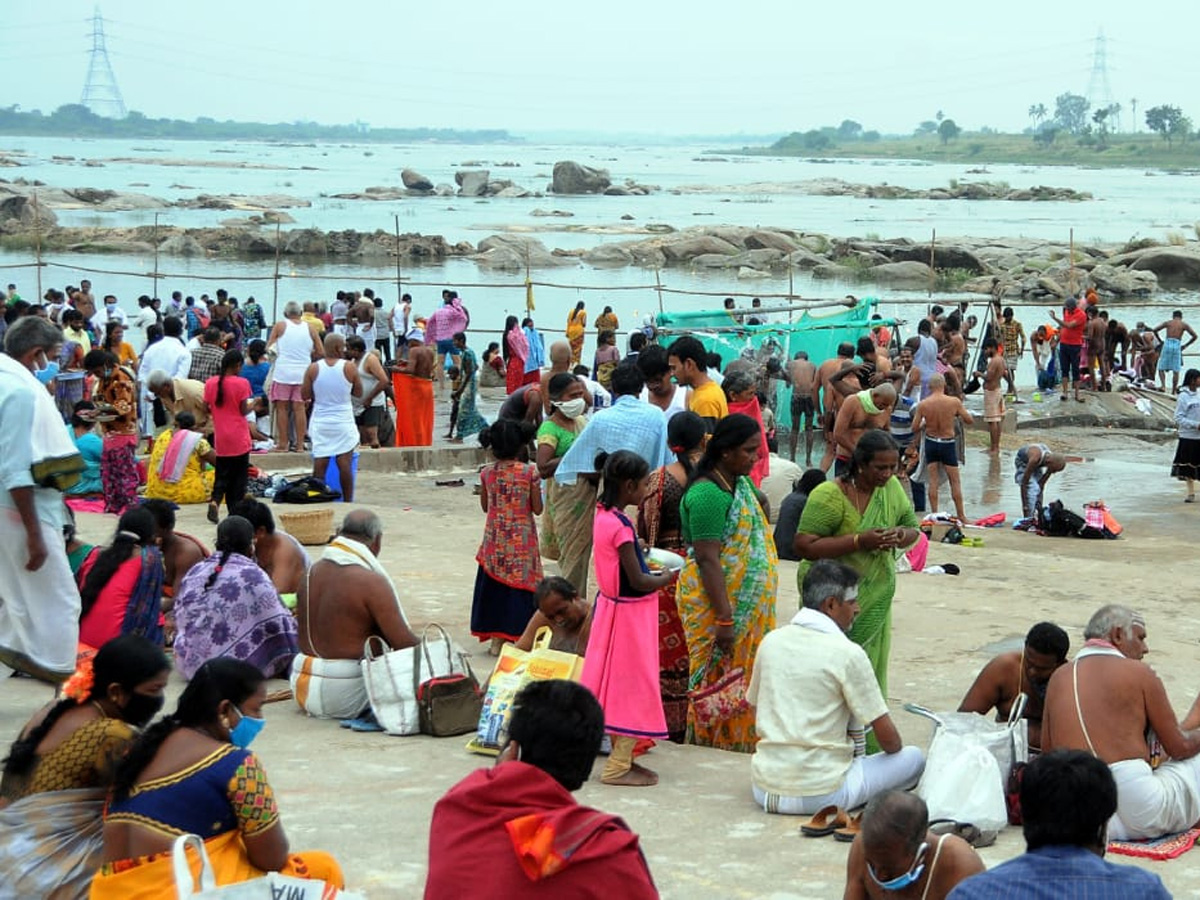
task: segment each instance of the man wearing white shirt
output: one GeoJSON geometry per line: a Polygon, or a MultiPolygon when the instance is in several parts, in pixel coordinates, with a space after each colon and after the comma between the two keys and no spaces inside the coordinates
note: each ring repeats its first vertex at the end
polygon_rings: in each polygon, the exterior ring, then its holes
{"type": "Polygon", "coordinates": [[[753,798],[769,813],[812,815],[830,804],[847,810],[862,805],[880,792],[914,786],[924,769],[924,756],[918,748],[903,746],[864,650],[846,636],[859,612],[857,596],[858,574],[844,563],[821,559],[807,572],[802,587],[802,608],[790,623],[765,636],[756,657],[747,699],[756,709],[756,729],[759,740],[751,762],[753,798]],[[861,755],[863,722],[869,725],[884,752],[869,756],[861,755]]]}
{"type": "MultiPolygon", "coordinates": [[[[153,436],[163,429],[155,427],[152,415],[154,396],[149,390],[147,380],[151,372],[161,370],[172,378],[187,378],[191,363],[191,355],[181,340],[184,325],[179,317],[168,316],[162,324],[163,337],[148,343],[140,358],[139,381],[143,405],[142,426],[143,436],[153,436]]],[[[148,335],[153,337],[160,326],[151,325],[148,329],[148,335]]]]}
{"type": "Polygon", "coordinates": [[[407,335],[410,329],[412,299],[410,294],[404,293],[392,311],[390,324],[395,346],[396,359],[407,359],[408,350],[407,343],[407,335]]]}

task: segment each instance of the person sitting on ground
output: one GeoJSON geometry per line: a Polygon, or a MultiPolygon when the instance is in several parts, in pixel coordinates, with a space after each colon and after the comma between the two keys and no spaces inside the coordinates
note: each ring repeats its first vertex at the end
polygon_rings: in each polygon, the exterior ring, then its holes
{"type": "Polygon", "coordinates": [[[378,558],[382,545],[383,526],[377,515],[364,509],[348,513],[336,538],[325,549],[322,557],[312,568],[300,592],[296,609],[300,651],[293,662],[290,681],[297,703],[308,715],[320,718],[355,718],[370,708],[360,663],[367,638],[378,635],[392,650],[415,646],[418,640],[409,627],[395,585],[378,558]]]}
{"type": "Polygon", "coordinates": [[[285,605],[295,607],[295,599],[306,574],[312,564],[308,553],[295,537],[277,528],[270,507],[258,500],[247,497],[233,507],[230,514],[239,516],[249,521],[254,528],[254,559],[270,578],[285,605]]]}
{"type": "Polygon", "coordinates": [[[1050,678],[1057,669],[1066,663],[1070,645],[1068,634],[1056,624],[1040,621],[1030,629],[1020,652],[1012,651],[999,654],[982,669],[960,704],[958,712],[973,712],[985,715],[995,708],[998,722],[1007,721],[1014,702],[1020,694],[1026,694],[1027,700],[1022,717],[1027,720],[1030,750],[1040,748],[1044,698],[1050,678]]]}
{"type": "Polygon", "coordinates": [[[185,679],[191,679],[203,663],[218,657],[238,659],[253,665],[267,678],[284,676],[298,650],[296,621],[281,601],[268,575],[253,562],[254,529],[250,522],[239,516],[229,516],[217,528],[216,553],[194,566],[184,578],[173,608],[177,634],[174,644],[175,663],[185,679]]]}
{"type": "Polygon", "coordinates": [[[1086,642],[1071,665],[1060,668],[1051,679],[1045,699],[1042,738],[1043,751],[1065,749],[1086,750],[1107,764],[1118,786],[1116,811],[1108,823],[1108,838],[1118,840],[1153,839],[1191,829],[1200,818],[1200,701],[1196,702],[1182,724],[1176,717],[1159,676],[1141,660],[1147,651],[1145,621],[1126,606],[1108,605],[1095,612],[1084,631],[1086,642]]]}
{"type": "Polygon", "coordinates": [[[924,756],[918,748],[903,745],[865,651],[846,637],[858,612],[858,574],[849,566],[833,560],[819,560],[812,565],[802,582],[802,607],[791,623],[768,634],[760,644],[746,698],[756,708],[755,727],[759,740],[750,764],[754,801],[770,813],[813,815],[830,804],[846,810],[862,805],[881,791],[914,786],[924,769],[924,756]],[[866,725],[871,728],[883,752],[868,756],[856,750],[866,725]]]}
{"type": "Polygon", "coordinates": [[[147,481],[144,495],[149,498],[162,499],[177,504],[206,503],[212,496],[216,458],[213,446],[196,427],[194,416],[188,412],[180,412],[175,415],[173,428],[163,432],[155,438],[147,468],[147,481]]]}
{"type": "Polygon", "coordinates": [[[142,506],[155,517],[157,535],[164,565],[163,612],[169,614],[173,598],[177,595],[182,579],[193,566],[209,555],[207,547],[195,537],[175,530],[175,505],[166,500],[152,499],[143,502],[142,506]]]}
{"type": "Polygon", "coordinates": [[[934,513],[938,512],[939,469],[944,468],[949,481],[957,519],[961,522],[966,520],[959,471],[956,430],[959,422],[970,425],[974,420],[959,398],[946,394],[946,379],[941,375],[934,375],[929,380],[930,394],[915,407],[913,418],[913,434],[921,438],[928,472],[927,478],[929,505],[934,513]]]}
{"type": "Polygon", "coordinates": [[[1019,488],[1021,498],[1023,519],[1040,518],[1046,484],[1052,475],[1063,470],[1068,459],[1062,454],[1053,452],[1044,443],[1034,443],[1020,447],[1014,457],[1014,479],[1019,488]]]}
{"type": "Polygon", "coordinates": [[[592,605],[579,597],[578,593],[568,580],[559,576],[551,576],[541,580],[535,590],[535,600],[537,607],[524,632],[515,644],[518,649],[528,651],[532,649],[538,631],[545,626],[551,629],[549,648],[584,656],[592,622],[592,605]]]}
{"type": "Polygon", "coordinates": [[[801,559],[795,552],[793,544],[803,510],[811,491],[826,480],[826,474],[820,469],[810,468],[798,479],[793,484],[792,492],[781,502],[774,532],[774,540],[779,558],[797,561],[801,559]]]}
{"type": "Polygon", "coordinates": [[[428,876],[424,896],[429,900],[469,894],[478,900],[621,897],[625,900],[653,900],[659,896],[635,833],[619,818],[578,804],[571,795],[588,779],[601,743],[605,718],[598,702],[584,686],[563,679],[531,682],[515,697],[508,742],[494,767],[477,769],[449,790],[435,805],[430,830],[428,876]],[[464,872],[487,872],[467,888],[464,872]]]}
{"type": "Polygon", "coordinates": [[[175,712],[142,733],[118,767],[112,796],[104,817],[104,863],[91,884],[91,900],[148,900],[174,895],[176,883],[171,849],[178,834],[197,834],[203,841],[218,884],[223,886],[254,880],[268,873],[324,881],[341,891],[345,881],[336,860],[324,853],[291,854],[271,785],[257,756],[247,749],[266,723],[261,716],[267,688],[260,672],[245,662],[221,658],[204,663],[180,696],[175,712]]]}
{"type": "Polygon", "coordinates": [[[923,900],[944,900],[956,886],[968,878],[985,871],[984,863],[971,845],[957,835],[935,833],[929,830],[929,814],[924,800],[914,794],[891,790],[876,796],[871,800],[862,816],[861,832],[854,840],[847,858],[847,883],[842,900],[882,900],[894,896],[919,897],[923,900]]]}
{"type": "Polygon", "coordinates": [[[140,505],[124,512],[118,521],[118,528],[110,546],[95,548],[82,564],[78,576],[81,600],[79,642],[97,649],[120,634],[137,634],[161,646],[163,637],[160,621],[164,572],[161,554],[157,545],[157,528],[154,516],[140,505]]]}
{"type": "Polygon", "coordinates": [[[162,706],[171,666],[162,650],[145,639],[126,634],[103,645],[91,661],[90,684],[68,687],[66,696],[38,712],[22,730],[3,763],[3,777],[0,781],[0,826],[6,838],[0,844],[0,882],[7,897],[84,897],[102,858],[102,811],[118,762],[140,728],[144,727],[162,706]]]}
{"type": "Polygon", "coordinates": [[[1026,853],[967,879],[950,892],[950,900],[993,900],[1000,897],[1018,897],[1030,900],[1049,900],[1082,895],[1097,898],[1137,898],[1141,900],[1168,900],[1171,896],[1158,876],[1132,865],[1118,865],[1104,861],[1108,838],[1107,826],[1118,805],[1118,788],[1105,764],[1087,752],[1059,750],[1043,754],[1030,762],[1022,776],[1020,798],[1026,853]]]}
{"type": "Polygon", "coordinates": [[[71,437],[84,462],[84,468],[77,482],[66,490],[66,494],[71,497],[94,497],[103,494],[103,483],[101,477],[101,461],[103,450],[103,441],[100,435],[96,432],[94,419],[96,407],[92,401],[82,400],[74,404],[69,424],[71,437]]]}

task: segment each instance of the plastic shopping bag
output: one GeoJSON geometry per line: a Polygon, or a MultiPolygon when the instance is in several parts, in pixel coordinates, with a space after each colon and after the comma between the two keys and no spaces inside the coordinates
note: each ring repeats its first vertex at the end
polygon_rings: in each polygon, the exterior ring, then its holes
{"type": "Polygon", "coordinates": [[[276,900],[281,897],[290,900],[364,900],[363,895],[340,890],[320,880],[302,879],[271,872],[252,880],[219,887],[203,841],[197,835],[189,834],[176,838],[172,850],[172,857],[177,899],[182,900],[276,900]],[[199,876],[194,875],[188,857],[189,847],[199,858],[199,876]]]}

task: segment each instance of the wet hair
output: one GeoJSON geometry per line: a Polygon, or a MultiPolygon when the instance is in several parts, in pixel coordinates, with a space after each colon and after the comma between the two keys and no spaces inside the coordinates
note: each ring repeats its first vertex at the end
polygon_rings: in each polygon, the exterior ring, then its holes
{"type": "Polygon", "coordinates": [[[249,342],[247,346],[246,355],[252,364],[257,364],[266,354],[266,342],[262,339],[254,339],[249,342]]]}
{"type": "Polygon", "coordinates": [[[230,515],[219,524],[217,529],[215,550],[218,555],[217,562],[203,588],[206,592],[211,588],[232,554],[237,553],[249,558],[253,556],[254,526],[246,519],[237,515],[230,515]]]}
{"type": "Polygon", "coordinates": [[[1020,789],[1023,830],[1028,852],[1047,846],[1100,847],[1104,845],[1106,824],[1117,810],[1118,790],[1109,766],[1086,751],[1057,749],[1039,755],[1030,761],[1024,772],[1020,789]]]}
{"type": "Polygon", "coordinates": [[[855,354],[855,345],[849,342],[840,342],[836,351],[837,356],[846,359],[852,359],[855,354]]]}
{"type": "Polygon", "coordinates": [[[596,455],[594,463],[595,470],[602,473],[602,479],[600,493],[597,501],[599,505],[609,509],[619,508],[620,495],[623,485],[629,481],[639,481],[649,474],[650,468],[645,459],[635,452],[627,450],[618,450],[611,454],[602,451],[596,455]]]}
{"type": "Polygon", "coordinates": [[[604,715],[598,701],[588,689],[573,681],[556,679],[531,682],[515,696],[508,737],[520,747],[520,761],[543,770],[569,791],[578,790],[587,779],[591,771],[603,737],[604,715]]]}
{"type": "Polygon", "coordinates": [[[1006,319],[1011,319],[1014,315],[1014,311],[1012,307],[1007,307],[1003,309],[1002,317],[1006,319]]]}
{"type": "Polygon", "coordinates": [[[533,438],[535,430],[531,423],[521,420],[501,418],[480,432],[479,439],[480,445],[486,450],[491,450],[493,457],[498,461],[512,460],[517,459],[523,449],[525,449],[533,438]]]}
{"type": "Polygon", "coordinates": [[[877,453],[891,451],[899,453],[899,446],[894,439],[888,432],[881,429],[869,429],[862,434],[851,457],[846,475],[847,480],[851,479],[860,471],[869,464],[877,453]]]}
{"type": "Polygon", "coordinates": [[[547,597],[552,594],[557,594],[570,601],[578,598],[578,591],[569,580],[561,576],[548,576],[539,581],[535,588],[534,593],[535,604],[539,605],[547,597]]]}
{"type": "Polygon", "coordinates": [[[93,681],[89,694],[82,702],[70,697],[58,701],[46,714],[38,725],[12,743],[8,757],[2,762],[4,775],[21,777],[31,773],[37,761],[36,749],[65,712],[86,702],[101,700],[105,697],[110,686],[115,683],[128,693],[132,693],[138,685],[170,669],[171,664],[160,647],[138,635],[128,634],[119,636],[107,642],[101,647],[92,660],[93,681]]]}
{"type": "Polygon", "coordinates": [[[690,453],[703,445],[707,430],[704,420],[697,414],[691,411],[682,411],[677,413],[668,421],[667,430],[668,449],[675,454],[690,481],[696,465],[690,459],[690,453]]]}
{"type": "Polygon", "coordinates": [[[548,380],[547,388],[550,400],[555,401],[559,400],[566,391],[574,384],[578,383],[577,377],[569,373],[557,373],[548,380]]]}
{"type": "Polygon", "coordinates": [[[80,622],[84,619],[93,607],[101,592],[108,584],[122,564],[132,558],[137,551],[138,544],[144,547],[152,544],[157,533],[157,526],[153,515],[141,505],[126,510],[118,519],[118,529],[110,546],[101,550],[83,582],[80,590],[81,602],[80,622]]]}
{"type": "Polygon", "coordinates": [[[614,397],[639,395],[645,384],[641,371],[635,363],[621,363],[613,369],[611,377],[611,387],[614,397]]]}
{"type": "Polygon", "coordinates": [[[153,760],[166,738],[181,727],[201,728],[216,722],[219,705],[226,700],[238,708],[257,692],[265,680],[261,672],[251,664],[228,657],[217,657],[201,665],[179,698],[175,711],[150,727],[135,741],[118,767],[114,778],[113,797],[117,802],[126,799],[142,772],[153,760]]]}
{"type": "Polygon", "coordinates": [[[668,351],[658,344],[653,344],[640,351],[635,363],[643,377],[644,381],[660,378],[670,374],[671,370],[668,358],[668,351]]]}
{"type": "Polygon", "coordinates": [[[815,468],[810,468],[803,473],[800,478],[795,481],[793,485],[793,491],[807,495],[810,495],[815,488],[827,480],[826,474],[823,470],[815,468]]]}
{"type": "Polygon", "coordinates": [[[230,515],[240,517],[250,522],[256,532],[260,528],[265,530],[267,534],[275,534],[275,524],[273,516],[269,507],[260,501],[247,496],[235,504],[229,511],[230,515]]]}
{"type": "Polygon", "coordinates": [[[864,357],[875,354],[876,349],[874,341],[870,336],[863,336],[858,339],[856,345],[856,354],[860,357],[864,357]]]}
{"type": "Polygon", "coordinates": [[[219,407],[223,404],[223,380],[231,374],[231,370],[238,368],[244,363],[244,357],[241,351],[236,349],[232,349],[225,352],[222,358],[220,372],[217,379],[215,399],[215,405],[219,407]]]}
{"type": "Polygon", "coordinates": [[[161,531],[174,529],[176,522],[175,505],[170,501],[160,498],[145,499],[140,505],[154,517],[157,528],[161,531]]]}
{"type": "Polygon", "coordinates": [[[999,345],[995,339],[990,337],[983,342],[982,348],[985,352],[989,350],[997,350],[999,345]]]}
{"type": "Polygon", "coordinates": [[[668,357],[675,357],[682,363],[691,360],[697,368],[703,370],[708,367],[708,353],[704,346],[697,338],[690,336],[683,336],[671,343],[667,350],[668,357]]]}
{"type": "Polygon", "coordinates": [[[848,591],[857,585],[859,576],[855,569],[839,561],[830,559],[816,560],[805,575],[801,585],[802,607],[810,609],[819,609],[822,603],[828,598],[835,595],[840,599],[844,600],[848,591]]]}
{"type": "Polygon", "coordinates": [[[1048,622],[1039,622],[1032,627],[1026,635],[1025,646],[1036,652],[1051,656],[1059,662],[1065,661],[1068,655],[1070,647],[1070,640],[1067,632],[1055,624],[1048,622]]]}
{"type": "Polygon", "coordinates": [[[73,427],[84,427],[89,428],[93,427],[95,423],[87,419],[82,418],[79,414],[85,411],[92,411],[96,409],[95,403],[89,400],[80,400],[74,404],[70,422],[73,427]]]}
{"type": "Polygon", "coordinates": [[[732,414],[723,418],[719,421],[706,446],[704,454],[689,479],[689,486],[701,478],[710,476],[723,454],[739,447],[751,439],[761,434],[759,423],[749,416],[742,414],[732,414]]]}

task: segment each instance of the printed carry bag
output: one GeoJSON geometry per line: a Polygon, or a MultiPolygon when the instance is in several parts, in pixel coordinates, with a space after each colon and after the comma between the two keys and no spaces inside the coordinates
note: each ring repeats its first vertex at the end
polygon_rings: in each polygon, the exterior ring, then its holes
{"type": "Polygon", "coordinates": [[[531,681],[560,679],[577,681],[582,673],[583,658],[575,654],[549,649],[551,631],[547,626],[537,631],[531,652],[522,651],[511,644],[504,645],[486,689],[476,735],[466,746],[470,751],[494,756],[507,744],[509,723],[514,699],[521,688],[531,681]]]}
{"type": "Polygon", "coordinates": [[[400,736],[416,734],[420,732],[420,714],[415,677],[424,681],[469,673],[464,652],[453,643],[440,627],[441,637],[430,640],[424,636],[416,646],[392,651],[378,635],[366,640],[361,667],[372,711],[379,723],[387,733],[400,736]],[[418,654],[427,654],[428,664],[416,674],[418,654]]]}
{"type": "Polygon", "coordinates": [[[290,900],[365,900],[362,894],[340,890],[321,880],[303,879],[271,873],[249,881],[218,887],[214,871],[201,838],[192,833],[175,838],[172,850],[172,859],[177,899],[182,900],[276,900],[281,897],[290,900]],[[194,876],[188,858],[188,849],[193,850],[199,858],[200,866],[199,877],[194,876]]]}

